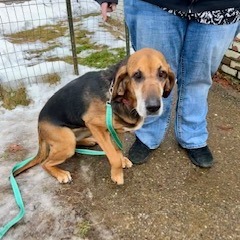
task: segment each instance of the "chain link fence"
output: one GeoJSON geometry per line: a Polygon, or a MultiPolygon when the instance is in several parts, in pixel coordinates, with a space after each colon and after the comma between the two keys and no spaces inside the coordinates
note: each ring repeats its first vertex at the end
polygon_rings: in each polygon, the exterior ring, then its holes
{"type": "Polygon", "coordinates": [[[126,55],[126,50],[125,27],[123,18],[122,1],[120,1],[116,12],[112,13],[108,21],[105,24],[102,20],[100,12],[100,6],[93,0],[32,0],[28,1],[6,0],[0,0],[0,85],[7,85],[11,87],[17,87],[23,84],[29,84],[47,81],[57,81],[59,77],[65,74],[77,74],[83,71],[82,67],[86,67],[95,69],[104,68],[111,64],[115,63],[126,55]]]}

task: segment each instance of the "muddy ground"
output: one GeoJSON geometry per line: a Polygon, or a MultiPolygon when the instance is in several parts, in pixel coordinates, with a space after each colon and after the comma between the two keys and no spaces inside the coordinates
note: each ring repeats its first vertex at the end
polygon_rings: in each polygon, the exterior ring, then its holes
{"type": "MultiPolygon", "coordinates": [[[[36,239],[47,239],[58,240],[63,239],[116,240],[120,239],[127,240],[145,239],[152,240],[178,239],[197,240],[201,239],[228,240],[235,240],[240,239],[240,118],[240,94],[236,90],[214,83],[209,96],[209,145],[213,152],[215,163],[211,169],[200,169],[191,164],[184,151],[178,147],[173,135],[173,126],[172,124],[163,144],[153,154],[148,163],[125,170],[125,182],[124,186],[118,186],[111,182],[109,164],[104,156],[93,157],[81,155],[76,155],[62,166],[72,173],[73,183],[62,185],[42,170],[39,165],[17,177],[26,209],[26,216],[9,231],[3,239],[9,240],[36,239]]],[[[33,149],[29,145],[29,149],[19,149],[15,151],[7,151],[5,156],[1,156],[0,181],[0,226],[8,221],[17,214],[18,210],[14,201],[8,178],[11,169],[16,162],[21,160],[33,149]]],[[[129,148],[134,139],[133,135],[127,134],[125,143],[125,152],[129,148]]],[[[34,135],[32,141],[37,141],[34,135]]]]}

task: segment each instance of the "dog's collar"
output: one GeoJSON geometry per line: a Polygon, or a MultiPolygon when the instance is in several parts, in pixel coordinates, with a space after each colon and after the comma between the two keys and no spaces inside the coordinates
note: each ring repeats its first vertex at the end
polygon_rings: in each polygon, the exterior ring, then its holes
{"type": "Polygon", "coordinates": [[[109,89],[109,101],[108,99],[107,103],[111,104],[113,92],[114,78],[111,82],[109,89]]]}
{"type": "MultiPolygon", "coordinates": [[[[109,101],[108,99],[107,103],[111,104],[113,95],[113,92],[114,78],[111,82],[109,89],[109,101]]],[[[129,101],[130,100],[125,99],[127,98],[121,97],[119,102],[121,102],[125,105],[131,106],[129,105],[131,105],[129,101]]]]}

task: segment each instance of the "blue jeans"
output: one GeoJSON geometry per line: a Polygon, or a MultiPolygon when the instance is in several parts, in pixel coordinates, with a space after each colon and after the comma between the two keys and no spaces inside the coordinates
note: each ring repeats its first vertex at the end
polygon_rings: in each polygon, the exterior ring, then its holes
{"type": "MultiPolygon", "coordinates": [[[[146,47],[150,47],[161,51],[165,56],[177,79],[177,90],[178,96],[177,100],[175,124],[175,133],[177,140],[182,147],[190,149],[198,148],[206,146],[208,137],[207,122],[206,118],[208,110],[208,93],[212,83],[212,75],[216,72],[225,53],[231,43],[239,28],[239,23],[228,25],[212,25],[202,24],[179,17],[169,13],[156,6],[140,0],[125,0],[124,6],[125,14],[125,19],[130,32],[132,46],[136,50],[146,47]]],[[[172,93],[168,98],[164,99],[163,114],[159,117],[153,117],[147,118],[142,128],[136,132],[136,136],[146,145],[153,150],[158,147],[162,141],[166,132],[170,119],[172,100],[172,93]]]]}

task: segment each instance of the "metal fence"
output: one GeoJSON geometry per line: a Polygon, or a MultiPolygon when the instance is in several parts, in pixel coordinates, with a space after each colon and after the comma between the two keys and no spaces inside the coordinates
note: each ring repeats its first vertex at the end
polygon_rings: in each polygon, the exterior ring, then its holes
{"type": "Polygon", "coordinates": [[[0,84],[6,84],[10,86],[16,87],[24,83],[30,84],[41,81],[46,77],[56,74],[62,75],[72,73],[78,74],[78,69],[81,75],[81,66],[85,66],[91,68],[104,68],[109,64],[113,63],[126,54],[125,28],[123,18],[122,1],[120,1],[117,12],[111,14],[108,22],[104,23],[101,18],[99,5],[93,0],[32,0],[28,1],[6,0],[0,0],[0,84]],[[75,32],[70,32],[72,26],[75,32]]]}

